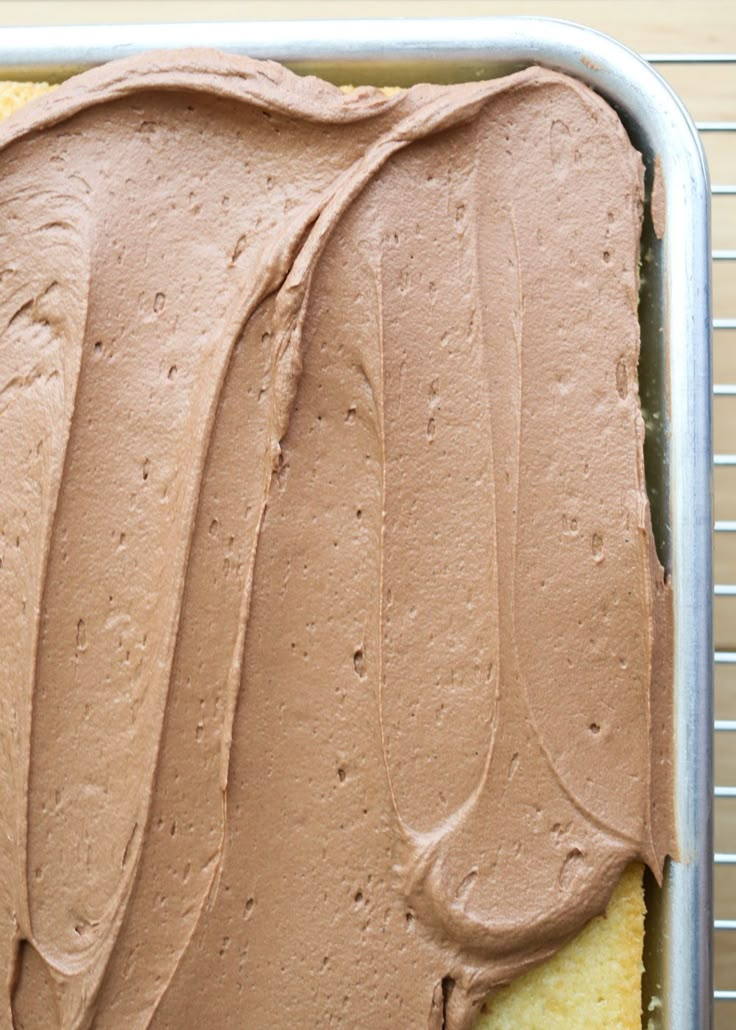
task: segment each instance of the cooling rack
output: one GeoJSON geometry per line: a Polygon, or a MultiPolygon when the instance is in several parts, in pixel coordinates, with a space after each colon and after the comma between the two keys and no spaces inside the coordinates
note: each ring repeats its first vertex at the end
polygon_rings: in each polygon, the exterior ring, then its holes
{"type": "Polygon", "coordinates": [[[710,164],[713,229],[713,293],[714,389],[714,539],[715,715],[714,732],[715,776],[714,799],[715,826],[714,1011],[716,1030],[731,1030],[736,1024],[736,621],[736,400],[736,54],[681,54],[647,54],[651,63],[673,84],[694,116],[710,164]]]}
{"type": "MultiPolygon", "coordinates": [[[[660,993],[664,1006],[650,1017],[667,1030],[704,1030],[710,1024],[710,700],[711,621],[708,472],[710,461],[707,246],[706,199],[702,167],[692,129],[676,101],[639,58],[591,30],[545,19],[466,19],[84,27],[5,31],[0,46],[6,78],[58,80],[94,64],[156,46],[212,45],[283,61],[297,71],[322,74],[339,82],[401,84],[421,80],[445,81],[494,74],[537,61],[575,74],[611,99],[650,166],[660,156],[667,188],[667,229],[663,243],[652,242],[653,261],[648,270],[650,301],[642,331],[661,343],[654,349],[668,366],[668,392],[661,374],[656,385],[672,413],[671,432],[661,438],[658,490],[670,500],[676,619],[676,799],[682,859],[671,864],[663,891],[653,898],[652,914],[659,951],[648,956],[646,993],[660,993]]],[[[736,888],[736,638],[728,605],[736,602],[736,452],[736,362],[736,183],[736,103],[731,97],[736,54],[651,54],[648,61],[672,84],[695,116],[710,161],[713,180],[715,317],[716,513],[715,665],[716,687],[716,830],[715,1009],[717,1030],[736,1027],[736,931],[736,888]],[[713,75],[712,90],[691,89],[692,84],[713,75]],[[705,110],[694,109],[689,96],[712,100],[705,110]]]]}
{"type": "Polygon", "coordinates": [[[714,803],[715,824],[714,1013],[716,1030],[731,1030],[736,1024],[736,621],[736,400],[736,54],[681,54],[647,54],[651,63],[673,84],[694,116],[710,164],[713,231],[714,442],[714,547],[715,709],[714,738],[715,772],[714,803]]]}

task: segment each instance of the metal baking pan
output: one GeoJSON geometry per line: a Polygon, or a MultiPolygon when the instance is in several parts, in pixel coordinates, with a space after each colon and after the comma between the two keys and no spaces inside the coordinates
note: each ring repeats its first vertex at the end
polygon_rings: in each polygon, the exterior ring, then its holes
{"type": "Polygon", "coordinates": [[[712,741],[711,390],[709,186],[704,158],[694,126],[676,95],[646,62],[613,40],[577,25],[542,18],[475,18],[465,19],[275,22],[25,28],[4,28],[0,45],[0,78],[58,81],[92,66],[149,49],[203,45],[280,61],[298,72],[316,74],[335,82],[407,85],[419,81],[450,82],[497,76],[536,63],[576,76],[606,98],[617,111],[646,164],[649,195],[656,157],[664,179],[666,232],[659,241],[645,218],[640,316],[642,331],[641,390],[647,423],[646,465],[658,550],[673,582],[675,622],[675,800],[680,860],[668,863],[662,890],[649,886],[645,962],[643,1023],[654,1030],[700,1030],[712,1024],[711,940],[712,920],[712,741]]]}

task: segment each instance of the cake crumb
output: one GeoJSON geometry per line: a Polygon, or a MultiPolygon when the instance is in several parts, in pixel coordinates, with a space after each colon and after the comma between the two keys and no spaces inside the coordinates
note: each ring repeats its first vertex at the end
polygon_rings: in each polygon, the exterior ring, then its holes
{"type": "Polygon", "coordinates": [[[54,89],[54,86],[44,82],[40,83],[5,81],[0,83],[0,122],[8,117],[16,110],[30,101],[54,89]]]}

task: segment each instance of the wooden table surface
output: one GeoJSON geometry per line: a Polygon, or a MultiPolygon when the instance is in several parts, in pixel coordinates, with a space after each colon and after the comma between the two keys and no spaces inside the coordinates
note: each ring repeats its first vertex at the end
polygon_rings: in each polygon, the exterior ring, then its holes
{"type": "MultiPolygon", "coordinates": [[[[386,17],[533,14],[573,20],[611,34],[640,53],[736,52],[736,4],[731,2],[666,0],[548,0],[536,3],[489,0],[275,0],[269,2],[238,0],[43,0],[0,0],[0,25],[119,22],[382,16],[386,17]]],[[[661,69],[681,95],[694,117],[703,120],[736,120],[736,65],[661,69]]],[[[736,134],[711,133],[704,136],[713,183],[736,184],[736,134]]],[[[714,266],[714,316],[736,318],[736,262],[719,261],[714,266]]],[[[736,454],[736,397],[715,397],[715,452],[736,454]]],[[[736,249],[736,196],[715,197],[713,205],[713,247],[736,249]]],[[[716,987],[736,990],[736,931],[716,932],[716,987]]],[[[736,330],[715,332],[714,363],[716,383],[736,383],[736,330]]],[[[736,468],[722,467],[715,471],[715,518],[736,521],[736,468]]],[[[715,603],[715,633],[717,650],[736,650],[736,598],[718,597],[715,603]]],[[[716,799],[716,851],[736,853],[736,798],[716,799]]],[[[716,668],[716,718],[736,719],[736,666],[716,668]]],[[[716,583],[736,583],[736,534],[717,534],[714,545],[716,583]]],[[[716,915],[736,920],[736,867],[716,869],[716,915]]],[[[736,734],[716,736],[716,783],[736,785],[736,734]]],[[[736,1028],[736,1001],[716,1005],[716,1030],[736,1028]]]]}

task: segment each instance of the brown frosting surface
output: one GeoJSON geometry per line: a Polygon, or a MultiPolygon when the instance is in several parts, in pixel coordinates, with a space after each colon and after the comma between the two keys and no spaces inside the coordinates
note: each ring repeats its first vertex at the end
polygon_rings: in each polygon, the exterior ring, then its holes
{"type": "Polygon", "coordinates": [[[653,546],[643,468],[637,304],[643,166],[613,111],[579,82],[535,68],[492,82],[416,87],[389,97],[369,87],[349,93],[272,65],[201,50],[118,61],[73,79],[0,127],[0,968],[5,969],[0,1024],[30,1028],[263,1027],[468,1028],[486,991],[549,956],[604,907],[626,864],[641,858],[658,874],[673,841],[670,793],[670,598],[653,546]]]}

